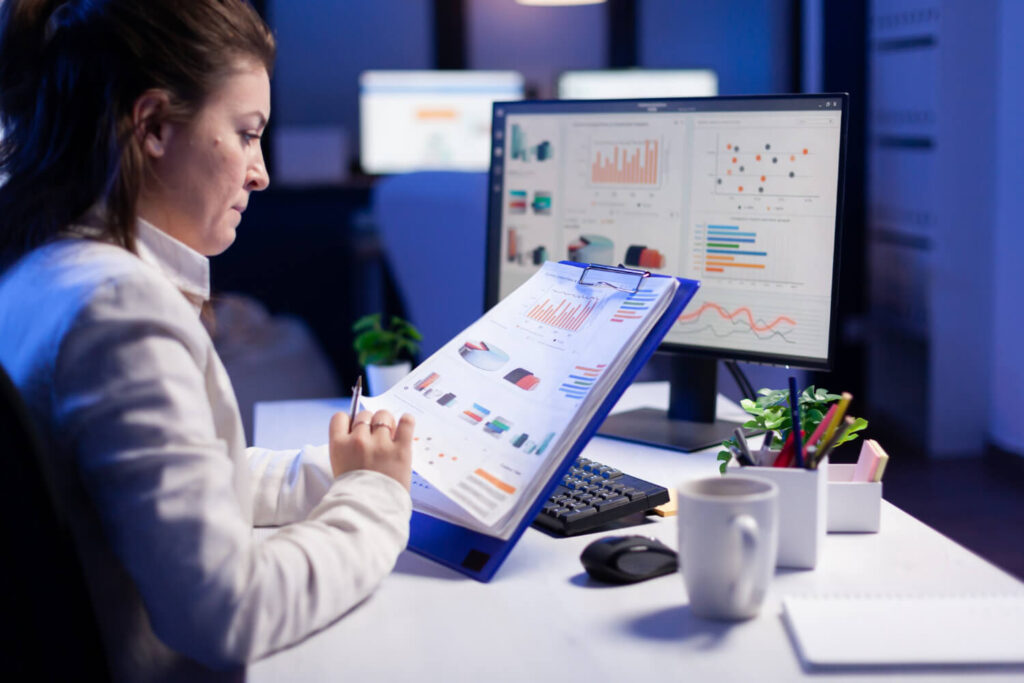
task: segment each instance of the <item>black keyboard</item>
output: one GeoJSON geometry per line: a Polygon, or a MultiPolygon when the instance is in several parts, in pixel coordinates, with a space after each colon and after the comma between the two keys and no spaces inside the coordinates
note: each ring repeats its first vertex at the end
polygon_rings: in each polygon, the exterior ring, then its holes
{"type": "Polygon", "coordinates": [[[624,473],[616,469],[588,459],[579,457],[532,524],[558,534],[569,536],[593,529],[630,515],[644,512],[670,501],[668,491],[663,487],[624,473]]]}

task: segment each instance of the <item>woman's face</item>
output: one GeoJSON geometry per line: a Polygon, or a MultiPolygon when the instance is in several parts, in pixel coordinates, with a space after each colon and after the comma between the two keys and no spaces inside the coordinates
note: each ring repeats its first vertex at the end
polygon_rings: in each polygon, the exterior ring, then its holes
{"type": "Polygon", "coordinates": [[[246,63],[239,69],[228,76],[219,89],[212,93],[193,119],[185,124],[163,123],[157,136],[147,136],[143,147],[150,159],[152,171],[145,184],[137,207],[140,216],[205,256],[218,255],[231,245],[251,192],[265,189],[269,183],[260,145],[260,138],[270,114],[270,88],[268,75],[263,67],[246,63]]]}

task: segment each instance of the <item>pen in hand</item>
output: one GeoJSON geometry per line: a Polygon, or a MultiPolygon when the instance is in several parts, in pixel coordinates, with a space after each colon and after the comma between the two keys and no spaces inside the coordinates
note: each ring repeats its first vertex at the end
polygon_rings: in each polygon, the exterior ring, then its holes
{"type": "Polygon", "coordinates": [[[352,397],[349,416],[350,420],[349,425],[349,432],[351,432],[354,425],[356,416],[359,410],[359,405],[362,392],[362,379],[360,374],[352,391],[352,397]]]}

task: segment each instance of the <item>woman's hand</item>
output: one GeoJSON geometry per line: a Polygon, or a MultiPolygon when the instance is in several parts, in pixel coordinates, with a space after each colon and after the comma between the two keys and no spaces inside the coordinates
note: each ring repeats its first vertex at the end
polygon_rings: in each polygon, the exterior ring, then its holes
{"type": "Polygon", "coordinates": [[[335,477],[352,470],[365,469],[380,472],[398,481],[407,491],[411,487],[411,449],[414,427],[414,417],[404,414],[396,425],[394,418],[388,411],[380,410],[375,413],[363,411],[356,416],[350,432],[348,415],[341,412],[335,414],[330,423],[329,451],[332,468],[335,477]]]}

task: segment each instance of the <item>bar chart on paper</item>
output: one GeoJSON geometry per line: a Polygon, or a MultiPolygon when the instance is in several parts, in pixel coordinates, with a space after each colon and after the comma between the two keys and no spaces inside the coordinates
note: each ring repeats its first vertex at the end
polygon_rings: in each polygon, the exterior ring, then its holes
{"type": "Polygon", "coordinates": [[[567,295],[560,297],[549,297],[533,306],[526,314],[527,318],[544,324],[548,326],[572,332],[580,330],[597,307],[599,300],[594,297],[567,295]]]}

